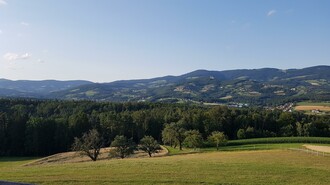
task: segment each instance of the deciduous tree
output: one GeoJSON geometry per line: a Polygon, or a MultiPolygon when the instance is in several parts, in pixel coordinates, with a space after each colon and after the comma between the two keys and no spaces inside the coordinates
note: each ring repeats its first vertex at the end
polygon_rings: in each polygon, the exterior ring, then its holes
{"type": "Polygon", "coordinates": [[[115,157],[119,157],[123,159],[124,158],[132,154],[133,154],[136,149],[136,145],[135,144],[132,140],[133,139],[128,139],[124,136],[122,135],[118,135],[113,139],[115,140],[111,143],[111,147],[115,147],[115,149],[111,150],[114,152],[109,155],[113,155],[115,157]]]}
{"type": "Polygon", "coordinates": [[[169,145],[172,146],[174,145],[174,149],[177,145],[179,145],[179,149],[182,150],[182,144],[185,138],[184,132],[185,134],[185,129],[179,124],[181,123],[172,123],[170,124],[166,124],[164,129],[162,132],[163,142],[167,144],[171,144],[169,145]]]}
{"type": "Polygon", "coordinates": [[[215,131],[208,137],[208,141],[216,146],[217,150],[219,150],[219,146],[221,145],[225,145],[227,143],[227,139],[224,133],[223,132],[215,131]]]}
{"type": "Polygon", "coordinates": [[[95,129],[93,129],[88,132],[89,133],[84,133],[82,137],[80,138],[78,138],[76,137],[72,146],[72,149],[75,151],[80,151],[81,154],[89,157],[94,161],[96,161],[100,153],[100,150],[103,145],[103,142],[97,130],[95,129]]]}
{"type": "Polygon", "coordinates": [[[139,149],[143,150],[144,152],[148,153],[149,157],[153,156],[151,155],[155,153],[156,153],[161,149],[160,146],[156,140],[151,136],[147,136],[143,137],[140,141],[140,144],[139,149]]]}
{"type": "Polygon", "coordinates": [[[187,147],[196,149],[198,147],[202,146],[203,142],[203,140],[202,136],[198,130],[189,130],[187,131],[186,131],[184,135],[185,135],[184,143],[187,147]]]}

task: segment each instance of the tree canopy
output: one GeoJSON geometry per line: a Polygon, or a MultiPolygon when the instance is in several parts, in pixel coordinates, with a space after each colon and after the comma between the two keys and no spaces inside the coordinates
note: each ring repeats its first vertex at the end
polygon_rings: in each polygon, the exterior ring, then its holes
{"type": "Polygon", "coordinates": [[[154,103],[142,102],[115,103],[107,102],[73,101],[37,100],[31,99],[0,99],[0,156],[43,156],[61,152],[69,151],[76,137],[80,138],[91,129],[96,129],[103,140],[105,146],[109,146],[117,135],[122,135],[137,143],[145,136],[152,136],[156,141],[182,148],[186,130],[197,130],[205,141],[214,131],[223,132],[231,140],[241,138],[276,137],[283,136],[307,136],[330,137],[330,116],[326,115],[322,116],[308,115],[298,112],[289,113],[277,110],[266,110],[262,108],[231,108],[223,106],[210,106],[179,104],[154,103]]]}
{"type": "Polygon", "coordinates": [[[151,136],[145,136],[140,140],[140,144],[139,149],[147,153],[148,153],[149,157],[151,157],[153,153],[154,154],[157,153],[161,148],[157,141],[151,136]]]}
{"type": "Polygon", "coordinates": [[[198,130],[189,130],[184,133],[185,136],[184,143],[187,147],[196,149],[197,147],[201,147],[203,144],[203,140],[202,136],[198,130]]]}
{"type": "Polygon", "coordinates": [[[208,141],[214,145],[216,146],[217,150],[219,150],[219,146],[224,145],[227,143],[227,139],[224,133],[223,132],[215,131],[208,137],[208,141]]]}
{"type": "Polygon", "coordinates": [[[131,140],[133,139],[128,139],[124,136],[123,135],[120,135],[116,136],[111,144],[111,147],[116,147],[112,150],[113,152],[109,154],[113,156],[111,157],[119,157],[123,159],[123,158],[127,157],[132,154],[133,154],[136,149],[137,149],[135,143],[131,140]]]}

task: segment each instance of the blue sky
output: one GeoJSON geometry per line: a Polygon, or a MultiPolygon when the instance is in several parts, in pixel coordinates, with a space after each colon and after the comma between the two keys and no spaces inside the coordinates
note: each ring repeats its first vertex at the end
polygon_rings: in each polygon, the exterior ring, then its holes
{"type": "Polygon", "coordinates": [[[108,82],[116,80],[148,78],[169,75],[178,75],[199,69],[218,70],[271,67],[284,69],[293,68],[301,68],[316,65],[330,65],[330,1],[325,0],[147,0],[6,0],[0,0],[0,78],[37,80],[46,79],[66,80],[73,79],[83,79],[98,82],[108,82]]]}

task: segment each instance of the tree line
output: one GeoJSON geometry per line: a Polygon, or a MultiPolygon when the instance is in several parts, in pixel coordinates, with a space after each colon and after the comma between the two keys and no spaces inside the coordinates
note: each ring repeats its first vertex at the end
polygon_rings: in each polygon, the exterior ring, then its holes
{"type": "Polygon", "coordinates": [[[0,99],[0,156],[42,156],[71,150],[75,138],[81,138],[86,133],[93,129],[97,130],[106,146],[109,146],[116,136],[124,136],[137,143],[146,136],[150,136],[160,142],[180,147],[180,145],[195,146],[183,140],[188,137],[201,139],[206,141],[215,132],[222,132],[229,139],[236,139],[285,136],[311,136],[330,137],[330,117],[307,115],[297,112],[292,113],[277,111],[270,111],[259,108],[230,108],[223,106],[206,106],[179,104],[149,103],[132,102],[126,103],[95,102],[89,101],[66,101],[44,100],[10,99],[0,99]],[[180,131],[178,135],[182,139],[169,138],[177,135],[172,129],[180,131]]]}
{"type": "MultiPolygon", "coordinates": [[[[158,153],[161,148],[158,142],[151,136],[144,136],[140,141],[140,145],[138,146],[131,140],[122,135],[117,135],[111,143],[111,147],[109,154],[110,157],[115,157],[124,158],[132,154],[137,150],[141,150],[147,153],[151,158],[153,154],[158,153]]],[[[75,137],[72,146],[72,150],[77,151],[84,156],[88,156],[91,160],[96,161],[101,151],[102,147],[105,147],[104,140],[100,135],[96,129],[91,129],[80,138],[75,137]]]]}

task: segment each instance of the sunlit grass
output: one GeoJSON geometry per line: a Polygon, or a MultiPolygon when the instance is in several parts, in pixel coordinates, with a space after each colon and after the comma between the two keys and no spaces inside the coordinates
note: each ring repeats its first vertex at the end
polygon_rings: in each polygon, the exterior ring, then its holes
{"type": "MultiPolygon", "coordinates": [[[[0,160],[0,179],[4,180],[33,183],[38,184],[305,184],[329,184],[330,180],[329,176],[330,172],[330,157],[316,156],[302,152],[276,149],[272,150],[215,152],[215,150],[210,149],[212,152],[203,151],[200,153],[162,157],[107,160],[94,162],[90,162],[66,164],[59,164],[35,166],[23,166],[24,163],[30,162],[30,160],[16,158],[12,160],[0,160]]],[[[278,145],[273,145],[274,148],[282,148],[278,145]]],[[[222,150],[226,148],[233,149],[232,147],[223,147],[222,150]]],[[[176,151],[171,149],[170,152],[176,151]]]]}
{"type": "MultiPolygon", "coordinates": [[[[277,144],[251,144],[241,145],[227,146],[223,146],[219,147],[219,152],[224,151],[244,151],[263,150],[283,149],[296,148],[303,148],[304,144],[300,143],[279,143],[277,144]]],[[[168,146],[165,147],[169,150],[169,154],[172,155],[186,154],[197,153],[209,152],[213,152],[217,151],[216,147],[199,148],[195,149],[189,148],[184,148],[180,151],[178,147],[175,148],[168,146]]],[[[325,145],[330,145],[328,144],[322,144],[325,145]]]]}

